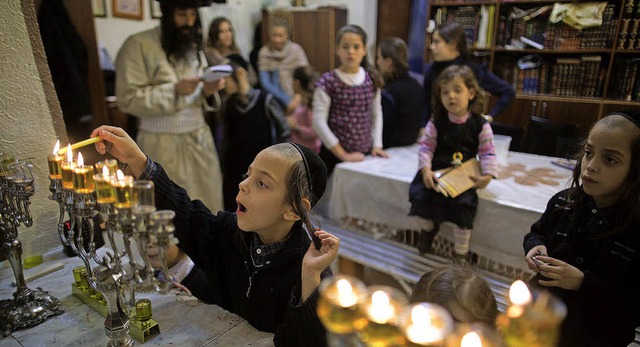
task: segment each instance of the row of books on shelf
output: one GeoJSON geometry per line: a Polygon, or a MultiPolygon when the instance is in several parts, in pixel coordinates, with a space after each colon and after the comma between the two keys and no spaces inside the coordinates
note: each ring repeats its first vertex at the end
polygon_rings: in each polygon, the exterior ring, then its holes
{"type": "Polygon", "coordinates": [[[628,0],[622,10],[622,14],[621,25],[618,37],[617,44],[617,49],[634,50],[640,50],[640,39],[639,35],[640,27],[640,1],[636,0],[628,0]]]}
{"type": "Polygon", "coordinates": [[[495,16],[495,6],[491,5],[483,5],[479,6],[466,6],[454,8],[441,7],[437,8],[433,17],[437,24],[448,22],[456,22],[464,28],[466,36],[467,42],[471,47],[481,49],[488,48],[492,45],[493,39],[493,31],[495,16]]]}
{"type": "Polygon", "coordinates": [[[497,65],[496,74],[512,85],[518,94],[546,94],[564,97],[601,97],[605,81],[606,67],[602,64],[600,56],[584,56],[577,58],[558,58],[552,61],[543,61],[538,67],[526,69],[519,69],[515,61],[507,61],[497,65]]]}
{"type": "Polygon", "coordinates": [[[616,59],[614,62],[614,66],[609,80],[613,81],[609,90],[609,97],[613,99],[618,99],[628,101],[640,101],[640,58],[629,58],[625,59],[616,59]]]}
{"type": "Polygon", "coordinates": [[[612,43],[616,27],[616,20],[614,16],[615,5],[610,4],[605,7],[603,14],[603,21],[601,26],[577,30],[562,22],[555,23],[549,22],[549,16],[553,8],[553,5],[524,9],[514,6],[507,9],[498,19],[498,33],[496,39],[496,46],[524,46],[518,42],[522,36],[534,42],[544,49],[565,50],[594,49],[603,49],[613,47],[612,43]]]}

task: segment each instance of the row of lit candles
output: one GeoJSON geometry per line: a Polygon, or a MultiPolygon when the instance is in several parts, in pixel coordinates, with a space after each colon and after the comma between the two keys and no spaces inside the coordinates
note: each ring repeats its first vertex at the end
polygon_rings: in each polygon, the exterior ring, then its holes
{"type": "Polygon", "coordinates": [[[460,347],[517,346],[551,347],[557,344],[559,326],[567,312],[564,304],[543,291],[534,301],[528,287],[521,281],[516,281],[511,287],[509,295],[511,304],[506,313],[499,316],[497,323],[500,335],[492,328],[479,324],[461,324],[455,325],[449,312],[441,306],[431,303],[420,303],[409,305],[406,296],[395,288],[383,286],[373,286],[368,288],[360,281],[352,277],[339,275],[321,282],[318,309],[318,316],[327,330],[340,336],[345,336],[355,333],[359,340],[367,346],[427,346],[460,347]]]}

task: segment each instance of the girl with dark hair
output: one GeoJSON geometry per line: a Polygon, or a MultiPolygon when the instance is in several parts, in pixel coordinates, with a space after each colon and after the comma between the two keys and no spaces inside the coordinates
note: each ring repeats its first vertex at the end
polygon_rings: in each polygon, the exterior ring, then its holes
{"type": "Polygon", "coordinates": [[[529,282],[534,286],[542,286],[563,300],[568,308],[567,316],[562,326],[559,346],[602,346],[621,347],[629,345],[634,339],[634,328],[640,325],[640,230],[640,110],[636,109],[611,113],[597,122],[591,129],[578,158],[578,163],[574,169],[572,186],[551,198],[544,213],[524,239],[525,260],[530,268],[538,274],[529,282]]]}
{"type": "Polygon", "coordinates": [[[235,42],[234,29],[229,19],[225,17],[216,17],[211,23],[209,28],[208,35],[207,46],[204,50],[209,65],[218,65],[223,63],[225,57],[231,54],[241,54],[241,53],[235,42]]]}
{"type": "Polygon", "coordinates": [[[432,34],[430,46],[429,45],[434,62],[426,65],[424,71],[424,80],[423,85],[425,96],[425,101],[426,113],[423,119],[423,125],[432,115],[432,92],[435,84],[441,71],[451,65],[467,65],[472,69],[479,84],[482,89],[490,93],[499,97],[498,101],[485,117],[490,121],[509,105],[515,96],[515,92],[514,88],[488,70],[486,66],[475,63],[471,59],[471,54],[467,46],[467,42],[465,32],[462,26],[454,22],[449,22],[438,26],[432,34]]]}
{"type": "Polygon", "coordinates": [[[344,161],[354,162],[364,160],[366,154],[370,153],[375,156],[387,157],[386,153],[382,148],[382,129],[381,90],[384,82],[378,72],[369,63],[367,57],[367,34],[362,28],[356,25],[346,25],[339,30],[336,40],[337,44],[337,54],[340,60],[340,64],[338,68],[323,74],[317,83],[313,99],[314,127],[323,144],[320,154],[331,173],[337,163],[344,161]]]}
{"type": "Polygon", "coordinates": [[[377,50],[376,65],[383,77],[385,83],[381,98],[383,117],[383,148],[412,145],[417,141],[424,109],[423,92],[422,88],[416,80],[409,76],[408,55],[408,50],[404,41],[399,38],[394,37],[381,40],[377,50]]]}

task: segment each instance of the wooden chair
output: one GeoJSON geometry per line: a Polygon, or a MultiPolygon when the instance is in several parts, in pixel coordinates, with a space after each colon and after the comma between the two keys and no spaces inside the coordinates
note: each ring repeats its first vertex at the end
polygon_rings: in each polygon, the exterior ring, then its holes
{"type": "Polygon", "coordinates": [[[510,136],[512,138],[509,149],[511,151],[522,151],[522,140],[524,136],[525,128],[514,125],[496,122],[492,122],[491,125],[494,134],[510,136]]]}
{"type": "Polygon", "coordinates": [[[579,125],[570,123],[559,123],[543,118],[531,116],[526,132],[525,140],[523,144],[523,152],[557,157],[568,158],[572,156],[577,151],[579,125]]]}

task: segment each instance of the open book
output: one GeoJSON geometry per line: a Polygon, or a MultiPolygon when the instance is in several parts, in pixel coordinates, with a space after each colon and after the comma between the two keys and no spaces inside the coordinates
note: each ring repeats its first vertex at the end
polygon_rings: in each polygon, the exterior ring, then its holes
{"type": "Polygon", "coordinates": [[[480,164],[476,158],[472,158],[458,166],[454,166],[435,171],[436,177],[438,177],[438,182],[435,190],[448,197],[454,198],[473,187],[475,183],[469,176],[481,176],[480,164]]]}

